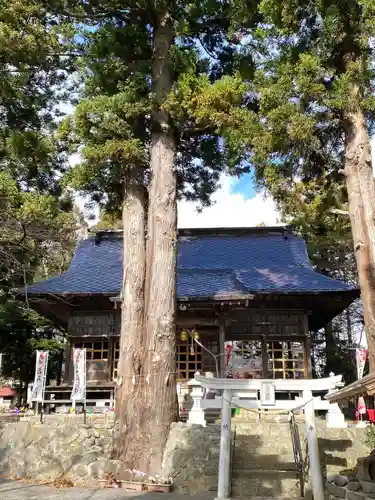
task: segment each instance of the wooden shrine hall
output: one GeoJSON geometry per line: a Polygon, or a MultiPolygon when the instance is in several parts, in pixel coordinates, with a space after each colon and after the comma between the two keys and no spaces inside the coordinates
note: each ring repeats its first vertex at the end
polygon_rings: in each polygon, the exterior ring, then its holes
{"type": "MultiPolygon", "coordinates": [[[[198,334],[200,343],[218,357],[220,376],[247,378],[299,379],[312,377],[310,347],[310,332],[322,328],[360,295],[357,288],[315,272],[309,260],[305,242],[285,227],[259,227],[251,228],[179,229],[177,284],[178,310],[176,336],[176,362],[177,382],[183,385],[193,378],[196,371],[216,373],[215,357],[192,340],[191,332],[198,334]]],[[[122,256],[123,240],[121,231],[99,231],[79,243],[69,268],[65,273],[28,287],[27,292],[31,306],[67,331],[67,346],[65,356],[65,373],[62,385],[46,387],[46,400],[52,392],[56,401],[69,399],[73,380],[72,348],[85,347],[87,355],[87,402],[94,405],[104,401],[111,405],[114,399],[119,353],[120,313],[120,293],[122,278],[122,256]]]]}

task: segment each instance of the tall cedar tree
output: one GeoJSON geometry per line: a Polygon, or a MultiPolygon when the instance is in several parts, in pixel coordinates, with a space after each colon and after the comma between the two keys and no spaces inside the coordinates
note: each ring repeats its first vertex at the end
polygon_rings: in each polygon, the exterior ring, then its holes
{"type": "MultiPolygon", "coordinates": [[[[149,473],[160,473],[163,451],[172,422],[178,419],[175,370],[177,201],[180,195],[207,205],[221,173],[227,171],[237,174],[247,170],[248,147],[238,130],[243,127],[252,128],[255,121],[252,96],[248,93],[246,80],[253,75],[251,50],[241,50],[230,28],[231,2],[212,1],[187,3],[176,1],[118,2],[111,0],[97,4],[85,2],[60,6],[60,15],[92,25],[77,36],[77,49],[82,51],[83,97],[73,116],[62,128],[62,137],[71,141],[72,151],[80,151],[83,161],[72,170],[65,181],[106,206],[107,210],[123,208],[124,254],[119,375],[116,409],[118,433],[114,443],[114,454],[122,460],[125,468],[133,468],[149,473]]],[[[247,27],[254,16],[253,5],[249,1],[247,27]]]]}
{"type": "Polygon", "coordinates": [[[347,198],[363,305],[371,370],[375,369],[375,213],[375,192],[371,161],[369,131],[374,109],[374,99],[372,94],[373,72],[373,51],[370,40],[374,33],[375,2],[345,0],[341,2],[322,2],[313,0],[284,2],[276,0],[262,0],[259,11],[266,17],[261,34],[268,42],[271,56],[256,77],[256,88],[259,101],[259,131],[254,146],[253,163],[257,168],[258,176],[275,192],[282,182],[286,188],[296,176],[304,185],[316,183],[323,195],[314,199],[321,204],[331,197],[332,207],[340,208],[335,196],[347,198]],[[343,175],[345,179],[346,193],[341,193],[343,175]]]}

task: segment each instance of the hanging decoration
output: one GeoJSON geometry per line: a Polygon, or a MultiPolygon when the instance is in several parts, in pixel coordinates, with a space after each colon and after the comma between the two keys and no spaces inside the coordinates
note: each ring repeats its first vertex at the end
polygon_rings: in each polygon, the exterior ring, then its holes
{"type": "Polygon", "coordinates": [[[187,332],[185,331],[187,330],[182,330],[180,334],[180,337],[181,341],[187,341],[189,337],[187,332]]]}
{"type": "Polygon", "coordinates": [[[367,413],[366,405],[363,397],[359,397],[358,400],[358,404],[357,409],[358,415],[363,415],[367,413]]]}
{"type": "Polygon", "coordinates": [[[232,351],[232,345],[228,343],[227,343],[225,347],[226,352],[225,369],[227,369],[229,364],[230,359],[232,351]]]}
{"type": "Polygon", "coordinates": [[[363,421],[363,417],[367,412],[365,401],[363,397],[359,397],[358,400],[357,411],[356,413],[357,427],[365,427],[367,423],[363,421]]]}
{"type": "Polygon", "coordinates": [[[46,378],[48,361],[48,351],[36,351],[36,362],[35,377],[34,382],[31,393],[31,401],[35,402],[42,403],[44,399],[44,394],[46,382],[46,378]]]}
{"type": "Polygon", "coordinates": [[[73,388],[70,399],[74,402],[81,401],[85,401],[86,397],[86,348],[80,349],[77,348],[73,350],[74,376],[73,388]]]}
{"type": "Polygon", "coordinates": [[[367,349],[361,348],[357,348],[356,351],[357,375],[359,381],[363,376],[365,366],[367,357],[367,349]]]}
{"type": "Polygon", "coordinates": [[[193,331],[183,330],[181,331],[180,336],[180,340],[184,342],[189,340],[190,339],[191,339],[191,343],[189,348],[189,352],[192,357],[196,354],[195,346],[195,342],[198,342],[200,338],[198,331],[195,329],[191,330],[193,331]]]}

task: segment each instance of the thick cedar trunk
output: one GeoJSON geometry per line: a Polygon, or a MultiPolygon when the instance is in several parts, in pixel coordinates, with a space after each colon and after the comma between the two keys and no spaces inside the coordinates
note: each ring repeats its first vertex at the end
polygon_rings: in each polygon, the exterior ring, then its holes
{"type": "Polygon", "coordinates": [[[142,172],[136,173],[132,172],[132,178],[127,182],[123,208],[123,243],[124,247],[123,258],[122,310],[121,319],[120,351],[118,371],[118,386],[116,398],[116,433],[113,445],[113,455],[121,460],[125,469],[137,468],[139,460],[141,460],[144,441],[144,435],[142,429],[144,415],[142,402],[144,394],[143,390],[142,361],[144,345],[144,303],[145,261],[145,190],[142,177],[142,172]]]}
{"type": "Polygon", "coordinates": [[[146,326],[147,346],[145,372],[149,373],[146,384],[148,395],[147,416],[149,420],[148,425],[144,430],[148,437],[148,448],[145,452],[145,472],[152,474],[160,474],[164,449],[169,433],[171,424],[178,419],[175,368],[176,364],[175,353],[176,270],[177,211],[176,192],[175,154],[176,146],[173,131],[171,127],[169,114],[162,109],[162,103],[172,87],[172,77],[168,59],[173,39],[173,33],[171,19],[168,13],[158,13],[153,38],[153,89],[157,103],[153,115],[153,126],[151,140],[151,182],[149,192],[147,257],[146,288],[146,326]]]}
{"type": "MultiPolygon", "coordinates": [[[[375,371],[375,218],[375,188],[372,167],[370,141],[365,116],[359,107],[354,111],[346,113],[345,118],[346,129],[345,134],[345,172],[349,203],[349,208],[354,246],[356,257],[361,295],[364,312],[365,328],[368,339],[370,371],[375,371]]],[[[359,91],[355,88],[353,93],[359,97],[359,91]]]]}

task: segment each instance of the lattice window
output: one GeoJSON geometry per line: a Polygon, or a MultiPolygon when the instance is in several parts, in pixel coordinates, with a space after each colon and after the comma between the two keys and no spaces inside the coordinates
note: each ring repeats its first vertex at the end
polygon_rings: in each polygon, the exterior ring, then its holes
{"type": "Polygon", "coordinates": [[[176,363],[177,381],[185,381],[194,378],[195,373],[202,370],[202,350],[200,346],[196,343],[192,344],[192,340],[190,339],[183,341],[177,337],[176,342],[176,363]]]}
{"type": "Polygon", "coordinates": [[[113,366],[113,379],[117,379],[118,373],[118,365],[120,353],[120,342],[118,339],[114,344],[113,366]]]}
{"type": "Polygon", "coordinates": [[[262,360],[262,345],[260,341],[231,341],[232,348],[230,360],[227,369],[227,376],[235,378],[261,378],[263,373],[262,360]]]}
{"type": "Polygon", "coordinates": [[[292,379],[302,379],[305,375],[305,355],[303,342],[275,342],[267,342],[268,351],[269,367],[268,367],[270,374],[273,378],[292,379]]]}
{"type": "Polygon", "coordinates": [[[83,342],[75,343],[74,346],[76,348],[86,348],[86,359],[89,360],[99,361],[100,360],[108,360],[108,341],[100,341],[96,342],[83,342]]]}

